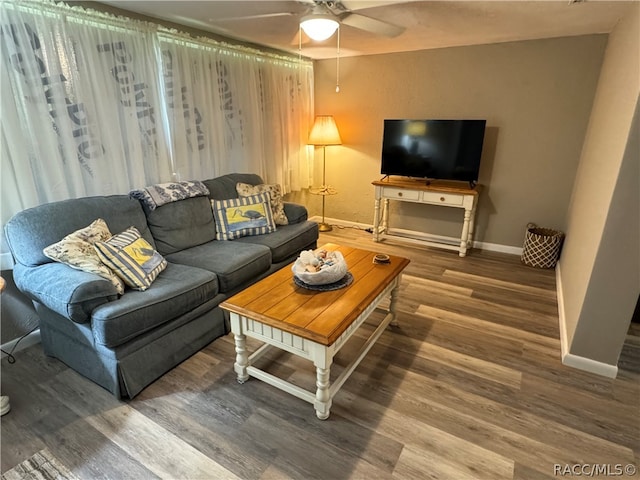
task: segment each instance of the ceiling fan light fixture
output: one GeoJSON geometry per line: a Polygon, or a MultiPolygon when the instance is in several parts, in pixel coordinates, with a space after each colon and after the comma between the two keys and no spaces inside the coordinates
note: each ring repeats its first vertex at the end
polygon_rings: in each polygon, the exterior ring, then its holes
{"type": "Polygon", "coordinates": [[[321,14],[311,14],[302,18],[300,25],[305,34],[315,41],[322,41],[331,37],[338,28],[339,24],[331,15],[321,14]]]}

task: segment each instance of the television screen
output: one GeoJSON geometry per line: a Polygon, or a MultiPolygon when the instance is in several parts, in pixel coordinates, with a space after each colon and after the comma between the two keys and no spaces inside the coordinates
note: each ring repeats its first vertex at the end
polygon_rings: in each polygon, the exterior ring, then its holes
{"type": "Polygon", "coordinates": [[[467,181],[476,184],[478,177],[486,120],[394,120],[386,119],[384,125],[381,170],[381,174],[434,179],[467,181]]]}

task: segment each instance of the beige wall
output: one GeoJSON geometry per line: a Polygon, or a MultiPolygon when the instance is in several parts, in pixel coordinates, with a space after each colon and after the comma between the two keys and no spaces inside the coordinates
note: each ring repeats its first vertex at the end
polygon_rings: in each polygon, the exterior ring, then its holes
{"type": "Polygon", "coordinates": [[[559,287],[564,303],[564,318],[569,353],[611,365],[616,365],[640,289],[640,201],[637,193],[640,188],[638,119],[632,127],[632,119],[637,111],[640,89],[640,5],[636,3],[629,14],[621,21],[610,35],[567,219],[567,238],[559,264],[561,283],[559,287]]]}
{"type": "MultiPolygon", "coordinates": [[[[371,224],[373,220],[373,180],[379,179],[383,118],[487,118],[487,129],[479,182],[485,185],[476,219],[476,241],[521,247],[527,222],[551,228],[563,228],[606,42],[605,35],[586,36],[347,58],[340,60],[340,93],[335,93],[336,60],[317,61],[315,65],[316,114],[334,114],[345,145],[327,148],[327,182],[338,189],[339,195],[327,198],[326,217],[371,224]]],[[[392,226],[421,229],[441,235],[460,236],[461,210],[419,205],[395,204],[392,226]]],[[[310,214],[320,214],[319,198],[301,198],[310,207],[310,214]]],[[[321,168],[317,168],[316,184],[321,184],[321,168]]],[[[321,149],[317,149],[316,162],[321,167],[321,149]]]]}

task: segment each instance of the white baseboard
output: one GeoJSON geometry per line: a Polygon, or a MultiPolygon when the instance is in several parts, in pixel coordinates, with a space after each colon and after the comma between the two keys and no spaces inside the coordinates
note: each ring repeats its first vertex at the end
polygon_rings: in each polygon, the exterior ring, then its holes
{"type": "Polygon", "coordinates": [[[523,247],[519,247],[492,243],[474,241],[473,246],[475,248],[491,251],[521,256],[523,251],[523,247]]]}
{"type": "Polygon", "coordinates": [[[567,330],[565,308],[562,285],[561,264],[559,263],[555,267],[556,277],[556,285],[558,305],[559,327],[561,346],[561,358],[562,364],[567,366],[610,378],[616,378],[618,371],[617,365],[613,365],[607,364],[584,357],[572,354],[569,349],[569,342],[567,330]]]}
{"type": "MultiPolygon", "coordinates": [[[[340,227],[351,228],[351,227],[360,229],[365,230],[368,228],[372,228],[372,224],[367,224],[355,222],[350,222],[338,219],[325,217],[325,223],[326,223],[340,227]]],[[[319,223],[323,222],[321,216],[314,216],[308,219],[319,223]]]]}
{"type": "Polygon", "coordinates": [[[562,363],[567,366],[575,368],[609,378],[616,378],[618,371],[617,365],[610,365],[587,358],[568,353],[562,355],[562,363]]]}
{"type": "Polygon", "coordinates": [[[558,262],[555,267],[556,285],[556,291],[558,307],[559,327],[559,331],[561,343],[561,354],[562,358],[569,354],[568,337],[567,331],[564,301],[562,285],[561,270],[560,263],[558,262]]]}
{"type": "MultiPolygon", "coordinates": [[[[498,244],[474,241],[473,246],[474,248],[503,253],[517,255],[521,255],[524,248],[498,244]]],[[[325,217],[325,221],[326,223],[340,227],[354,227],[363,230],[372,229],[374,225],[355,222],[350,222],[339,219],[325,217]]],[[[434,235],[424,235],[425,239],[429,239],[452,245],[459,245],[461,239],[453,237],[434,235]]],[[[410,231],[399,229],[393,229],[395,233],[402,235],[410,235],[410,231]]],[[[314,216],[308,219],[320,223],[322,219],[320,216],[314,216]]]]}
{"type": "MultiPolygon", "coordinates": [[[[41,341],[39,328],[29,334],[21,340],[19,339],[15,339],[1,345],[0,348],[5,352],[10,352],[14,354],[29,347],[38,343],[41,341]]],[[[3,352],[2,354],[2,359],[6,356],[3,352]]]]}

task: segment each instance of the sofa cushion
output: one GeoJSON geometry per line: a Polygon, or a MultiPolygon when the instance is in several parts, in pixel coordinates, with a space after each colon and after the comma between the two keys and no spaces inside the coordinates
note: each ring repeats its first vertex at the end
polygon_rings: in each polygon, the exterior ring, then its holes
{"type": "Polygon", "coordinates": [[[239,183],[235,186],[239,196],[246,197],[253,195],[264,193],[268,193],[270,198],[271,207],[274,221],[276,225],[286,225],[289,223],[284,210],[284,204],[282,196],[282,189],[280,185],[276,184],[268,184],[252,185],[244,183],[239,183]]]}
{"type": "Polygon", "coordinates": [[[8,243],[17,262],[27,266],[34,266],[52,262],[43,253],[43,249],[75,231],[85,227],[98,218],[104,219],[111,232],[120,232],[131,226],[135,226],[146,240],[155,248],[155,243],[147,225],[147,221],[140,202],[123,195],[99,197],[87,197],[54,202],[27,209],[14,215],[4,227],[8,243]]]}
{"type": "Polygon", "coordinates": [[[156,243],[156,248],[160,254],[165,255],[208,242],[215,238],[216,233],[212,209],[208,197],[200,196],[169,203],[159,207],[152,211],[145,209],[148,224],[156,243]]]}
{"type": "Polygon", "coordinates": [[[188,266],[169,263],[166,268],[146,291],[129,290],[118,300],[101,305],[94,309],[91,320],[93,333],[96,343],[111,347],[115,347],[180,316],[191,311],[207,301],[218,293],[218,283],[215,274],[205,270],[188,266]]]}
{"type": "Polygon", "coordinates": [[[263,245],[270,248],[273,263],[278,263],[288,259],[296,255],[301,251],[308,248],[317,242],[318,236],[318,224],[314,222],[305,222],[283,226],[278,226],[275,232],[268,235],[246,237],[235,240],[234,242],[249,243],[263,245]]]}
{"type": "Polygon", "coordinates": [[[216,240],[231,240],[250,235],[261,235],[273,232],[276,227],[274,222],[268,193],[225,200],[210,200],[216,225],[216,240]]]}
{"type": "Polygon", "coordinates": [[[130,287],[142,291],[149,288],[160,272],[166,268],[167,262],[150,244],[143,239],[135,226],[130,228],[112,237],[105,242],[99,241],[95,243],[95,249],[100,259],[106,265],[115,271],[118,276],[130,287]]]}
{"type": "Polygon", "coordinates": [[[264,183],[262,179],[259,175],[254,174],[232,173],[212,179],[202,181],[209,190],[209,195],[210,199],[223,200],[233,198],[237,198],[238,194],[236,188],[236,183],[244,183],[252,185],[256,185],[264,183]]]}
{"type": "Polygon", "coordinates": [[[223,293],[232,291],[238,287],[252,282],[255,278],[269,269],[271,264],[271,256],[270,249],[264,245],[238,243],[237,241],[215,241],[171,254],[166,257],[169,262],[194,266],[214,272],[218,278],[219,290],[223,293]]]}
{"type": "Polygon", "coordinates": [[[105,221],[101,218],[96,220],[86,227],[69,234],[59,241],[43,249],[44,255],[55,261],[69,265],[73,268],[98,275],[110,281],[114,286],[118,294],[124,294],[124,285],[122,280],[106,265],[102,261],[94,248],[94,244],[109,240],[112,235],[105,221]]]}

